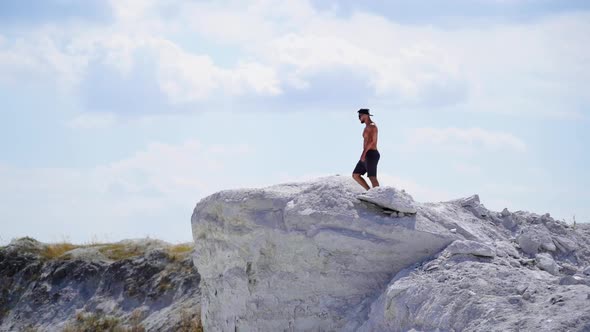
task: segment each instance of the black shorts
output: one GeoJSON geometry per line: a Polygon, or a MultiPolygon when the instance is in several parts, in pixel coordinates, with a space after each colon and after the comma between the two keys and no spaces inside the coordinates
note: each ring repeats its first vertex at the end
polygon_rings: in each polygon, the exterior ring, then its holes
{"type": "Polygon", "coordinates": [[[354,169],[353,174],[359,174],[363,175],[367,172],[370,177],[377,175],[377,165],[380,158],[380,153],[376,150],[368,150],[365,156],[365,162],[359,161],[354,169]]]}

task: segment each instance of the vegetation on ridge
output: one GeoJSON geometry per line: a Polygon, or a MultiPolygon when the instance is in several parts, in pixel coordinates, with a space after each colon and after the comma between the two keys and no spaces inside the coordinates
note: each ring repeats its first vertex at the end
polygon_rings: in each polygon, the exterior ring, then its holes
{"type": "MultiPolygon", "coordinates": [[[[101,254],[108,259],[116,261],[140,256],[146,253],[148,246],[141,243],[129,242],[123,241],[111,243],[105,243],[93,242],[85,244],[74,244],[66,241],[62,241],[54,243],[43,243],[38,241],[33,238],[27,236],[18,239],[17,241],[24,242],[30,242],[32,246],[23,246],[23,250],[36,254],[47,260],[51,260],[60,258],[64,259],[68,259],[72,258],[69,254],[72,250],[80,248],[95,248],[101,254]]],[[[193,249],[193,243],[182,243],[178,244],[163,244],[161,249],[166,252],[170,260],[175,261],[181,260],[188,256],[193,249]]],[[[6,246],[1,246],[0,250],[6,248],[6,246]]]]}

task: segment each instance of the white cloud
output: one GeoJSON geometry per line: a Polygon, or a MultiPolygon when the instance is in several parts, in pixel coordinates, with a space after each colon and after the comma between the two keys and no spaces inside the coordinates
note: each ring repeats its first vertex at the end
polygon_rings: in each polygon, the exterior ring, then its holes
{"type": "Polygon", "coordinates": [[[169,96],[171,101],[175,103],[184,103],[208,99],[215,90],[220,90],[231,95],[241,95],[247,92],[264,95],[276,95],[281,93],[278,78],[273,68],[256,63],[241,63],[237,68],[229,69],[224,69],[216,66],[211,58],[205,55],[194,55],[184,51],[172,43],[165,41],[154,43],[159,57],[158,68],[161,89],[169,96]]]}
{"type": "Polygon", "coordinates": [[[459,128],[433,128],[426,127],[422,128],[416,128],[411,130],[407,141],[410,147],[414,147],[426,144],[445,148],[451,151],[461,151],[466,149],[483,148],[494,150],[511,150],[521,152],[526,150],[526,145],[524,141],[510,133],[499,131],[492,131],[479,128],[469,128],[465,129],[459,128]]]}
{"type": "Polygon", "coordinates": [[[326,70],[347,68],[366,74],[377,98],[394,99],[397,104],[411,104],[430,99],[439,104],[462,102],[462,110],[470,112],[488,112],[534,116],[580,117],[580,111],[568,101],[588,99],[580,87],[590,79],[590,74],[584,60],[589,52],[587,45],[588,34],[580,34],[590,28],[587,15],[574,14],[554,16],[524,24],[498,23],[453,29],[396,24],[378,15],[357,12],[346,18],[337,18],[330,13],[315,11],[306,1],[299,1],[303,10],[294,10],[290,1],[281,7],[289,8],[298,15],[285,11],[284,21],[277,21],[268,11],[278,3],[270,1],[259,1],[252,5],[236,2],[225,3],[224,8],[208,5],[196,6],[185,14],[205,16],[215,12],[208,28],[199,23],[193,27],[200,33],[216,41],[231,43],[280,69],[280,81],[299,89],[309,88],[314,75],[326,70]],[[239,29],[240,22],[249,22],[253,29],[239,29]],[[557,50],[568,49],[566,53],[557,50]]]}
{"type": "Polygon", "coordinates": [[[122,5],[121,21],[109,27],[99,29],[85,26],[42,27],[23,33],[23,37],[15,41],[0,43],[0,78],[10,83],[29,77],[35,80],[41,77],[56,83],[69,93],[74,93],[92,64],[102,64],[113,68],[125,76],[136,66],[138,57],[152,56],[156,62],[154,67],[140,69],[154,71],[161,89],[169,98],[171,103],[187,103],[209,99],[215,93],[228,96],[249,94],[276,95],[281,93],[280,82],[273,67],[254,61],[240,61],[237,66],[224,68],[216,64],[209,55],[188,52],[165,36],[164,21],[150,25],[143,30],[136,27],[149,22],[154,22],[154,18],[144,17],[138,14],[150,8],[147,4],[141,2],[136,3],[132,1],[122,5]]]}
{"type": "Polygon", "coordinates": [[[287,83],[299,88],[305,88],[310,77],[324,70],[349,68],[369,76],[376,93],[382,95],[395,92],[411,100],[419,98],[422,90],[433,84],[443,85],[444,80],[457,78],[456,68],[449,64],[443,52],[425,38],[415,41],[399,32],[401,27],[374,15],[356,15],[350,20],[338,19],[318,13],[305,1],[290,1],[284,2],[258,1],[245,5],[239,1],[220,5],[204,3],[181,4],[177,6],[182,14],[175,20],[164,20],[156,14],[159,4],[155,2],[116,1],[112,3],[119,21],[105,29],[63,27],[73,31],[56,29],[34,31],[30,35],[37,36],[43,35],[47,42],[43,50],[36,51],[34,45],[39,44],[35,38],[23,39],[24,49],[15,55],[14,59],[26,59],[25,54],[38,54],[29,65],[30,72],[51,68],[62,78],[73,84],[80,80],[90,59],[96,59],[126,74],[134,67],[136,51],[142,49],[155,54],[160,89],[175,103],[187,103],[209,99],[218,91],[229,95],[253,94],[270,96],[282,94],[281,84],[287,83]],[[247,52],[237,66],[230,68],[219,67],[210,55],[188,52],[166,36],[176,30],[184,31],[191,26],[196,29],[195,33],[211,38],[219,43],[234,43],[247,52]],[[394,46],[384,45],[383,39],[395,38],[394,46]],[[66,73],[67,63],[78,63],[74,70],[66,73]],[[369,37],[380,33],[381,38],[369,37]],[[58,39],[67,41],[58,45],[58,39]]]}
{"type": "Polygon", "coordinates": [[[111,0],[110,5],[113,10],[115,15],[119,20],[124,21],[138,21],[144,19],[146,15],[150,8],[154,6],[156,2],[152,0],[111,0]]]}
{"type": "Polygon", "coordinates": [[[370,84],[374,89],[376,95],[381,96],[393,93],[411,103],[421,97],[425,90],[435,85],[445,85],[448,81],[462,80],[458,65],[450,59],[446,51],[428,34],[428,30],[419,28],[411,29],[388,21],[378,16],[366,14],[353,15],[350,19],[339,19],[328,17],[323,17],[319,15],[299,32],[278,36],[269,46],[269,51],[265,52],[271,62],[283,65],[293,66],[299,81],[305,81],[306,77],[326,69],[348,67],[370,76],[370,84]]]}
{"type": "Polygon", "coordinates": [[[267,0],[210,2],[156,1],[113,1],[116,20],[108,26],[60,25],[36,28],[21,35],[18,42],[7,40],[0,44],[0,71],[3,77],[21,77],[23,71],[42,74],[75,86],[94,59],[127,74],[134,66],[142,50],[156,57],[153,68],[158,85],[172,103],[179,104],[243,95],[274,96],[287,92],[286,86],[306,90],[316,75],[332,70],[349,70],[361,73],[374,93],[375,101],[406,105],[424,104],[460,106],[462,111],[581,118],[584,111],[580,106],[590,102],[583,88],[590,79],[590,70],[586,63],[590,41],[588,14],[570,13],[517,24],[504,22],[455,28],[399,24],[376,14],[353,12],[350,16],[338,17],[327,11],[318,11],[307,1],[271,1],[267,0]],[[232,65],[221,64],[217,55],[236,57],[232,65]]]}
{"type": "Polygon", "coordinates": [[[23,80],[37,81],[39,78],[43,78],[53,83],[60,89],[68,93],[72,93],[72,88],[79,83],[87,60],[86,56],[82,56],[65,51],[63,51],[55,40],[45,35],[48,29],[41,29],[39,33],[35,35],[31,35],[28,39],[20,39],[13,41],[6,41],[0,45],[0,79],[9,82],[19,82],[23,80]]]}

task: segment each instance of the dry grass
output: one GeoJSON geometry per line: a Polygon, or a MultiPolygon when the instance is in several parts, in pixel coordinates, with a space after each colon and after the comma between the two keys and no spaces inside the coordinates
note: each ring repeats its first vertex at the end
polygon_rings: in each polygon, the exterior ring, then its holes
{"type": "Polygon", "coordinates": [[[170,259],[174,261],[178,261],[183,259],[192,252],[193,248],[194,248],[193,244],[187,243],[183,243],[185,244],[179,244],[170,246],[167,250],[168,255],[170,259]]]}
{"type": "Polygon", "coordinates": [[[143,248],[135,245],[124,244],[116,243],[111,244],[103,244],[98,246],[100,246],[98,250],[104,255],[110,259],[115,260],[121,260],[139,256],[144,254],[143,248]]]}
{"type": "Polygon", "coordinates": [[[203,328],[200,313],[200,308],[195,315],[191,315],[188,311],[184,310],[181,313],[181,322],[178,331],[183,332],[204,332],[203,328]]]}
{"type": "Polygon", "coordinates": [[[143,314],[140,310],[137,309],[132,312],[130,319],[131,325],[130,332],[145,332],[145,329],[141,323],[142,318],[143,314]]]}
{"type": "Polygon", "coordinates": [[[63,243],[48,244],[44,246],[40,253],[43,258],[48,259],[55,259],[61,256],[65,253],[76,248],[80,247],[79,245],[75,245],[70,243],[62,242],[63,243]]]}
{"type": "Polygon", "coordinates": [[[81,312],[76,315],[76,318],[74,322],[68,324],[63,330],[63,332],[75,332],[98,331],[105,331],[122,332],[127,330],[121,327],[119,319],[115,317],[105,315],[101,313],[85,313],[81,312]]]}
{"type": "MultiPolygon", "coordinates": [[[[146,247],[142,245],[138,245],[131,243],[102,243],[97,241],[93,241],[82,244],[73,244],[67,241],[63,240],[55,243],[42,244],[39,249],[35,248],[34,252],[39,254],[45,259],[51,260],[59,258],[64,259],[69,259],[70,257],[67,253],[73,249],[82,248],[95,248],[102,254],[109,259],[114,260],[121,260],[136,257],[145,254],[146,247]]],[[[168,246],[163,248],[171,261],[180,261],[184,259],[193,251],[194,247],[193,243],[183,243],[168,246]]],[[[25,237],[21,240],[29,240],[37,242],[36,240],[29,237],[25,237]]]]}

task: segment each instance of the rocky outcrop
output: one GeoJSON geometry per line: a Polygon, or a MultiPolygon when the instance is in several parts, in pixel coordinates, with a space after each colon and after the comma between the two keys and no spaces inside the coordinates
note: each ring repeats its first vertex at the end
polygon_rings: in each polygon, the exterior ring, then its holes
{"type": "Polygon", "coordinates": [[[209,196],[198,203],[192,218],[196,252],[194,261],[202,278],[202,314],[205,331],[232,331],[236,329],[254,331],[280,331],[284,329],[333,331],[342,329],[352,321],[360,324],[364,321],[369,304],[383,289],[395,274],[407,266],[431,257],[452,241],[453,235],[449,232],[432,233],[435,226],[431,221],[414,217],[392,218],[379,212],[377,207],[367,206],[355,197],[364,191],[359,185],[341,177],[331,177],[312,182],[280,185],[262,189],[226,191],[209,196]]]}
{"type": "Polygon", "coordinates": [[[490,211],[481,204],[477,195],[467,198],[449,202],[425,204],[421,212],[449,227],[456,227],[462,237],[471,241],[461,240],[455,241],[431,261],[409,267],[395,276],[372,306],[367,320],[358,331],[474,331],[590,331],[590,278],[584,275],[582,269],[590,261],[590,225],[581,225],[575,230],[567,224],[555,220],[548,215],[540,215],[519,211],[511,214],[506,209],[501,213],[490,211]]]}
{"type": "Polygon", "coordinates": [[[417,214],[391,217],[383,214],[383,208],[358,200],[359,196],[371,196],[391,202],[396,196],[379,197],[380,193],[406,193],[391,187],[366,192],[351,179],[335,176],[302,183],[290,183],[266,188],[223,191],[201,200],[193,211],[192,222],[195,249],[194,262],[202,277],[202,318],[206,331],[409,331],[478,331],[559,330],[582,331],[590,329],[590,290],[586,268],[590,263],[590,228],[580,226],[575,229],[546,215],[504,210],[500,213],[488,210],[476,196],[440,203],[420,203],[407,199],[417,214]]]}
{"type": "Polygon", "coordinates": [[[192,245],[174,246],[158,240],[127,240],[116,243],[78,246],[69,244],[45,244],[30,238],[22,238],[11,242],[8,246],[0,248],[0,331],[66,331],[116,330],[121,331],[178,331],[181,327],[198,323],[200,298],[199,285],[200,278],[191,260],[192,245]]]}

